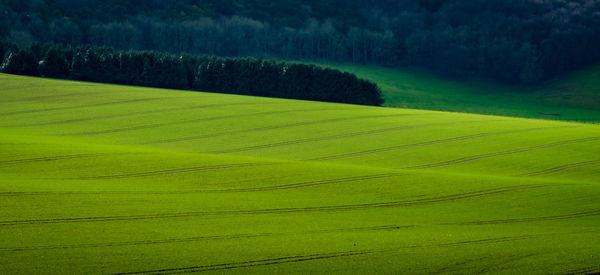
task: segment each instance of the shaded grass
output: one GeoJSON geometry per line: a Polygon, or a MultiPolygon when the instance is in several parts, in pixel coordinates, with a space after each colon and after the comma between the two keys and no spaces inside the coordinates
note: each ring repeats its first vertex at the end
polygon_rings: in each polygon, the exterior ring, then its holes
{"type": "Polygon", "coordinates": [[[448,111],[534,118],[540,118],[554,120],[567,120],[599,123],[600,117],[600,66],[592,67],[572,73],[544,83],[528,86],[520,85],[510,85],[479,79],[472,79],[454,80],[435,76],[425,71],[414,69],[397,69],[374,66],[364,66],[351,64],[325,63],[315,62],[321,65],[353,73],[359,77],[374,81],[382,90],[386,101],[384,106],[393,107],[448,111]],[[543,114],[559,114],[559,116],[545,115],[543,114]]]}

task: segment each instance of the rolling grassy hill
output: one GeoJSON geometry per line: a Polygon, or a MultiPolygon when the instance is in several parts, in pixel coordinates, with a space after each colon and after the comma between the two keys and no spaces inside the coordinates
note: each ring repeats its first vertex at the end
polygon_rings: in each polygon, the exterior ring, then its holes
{"type": "Polygon", "coordinates": [[[256,273],[345,273],[600,273],[600,125],[394,108],[386,108],[121,86],[14,76],[0,75],[0,274],[64,273],[157,274],[205,272],[256,273]]]}
{"type": "Polygon", "coordinates": [[[356,74],[358,77],[367,79],[377,83],[384,93],[386,101],[385,105],[389,107],[411,108],[521,117],[590,122],[600,123],[600,66],[590,67],[553,80],[542,84],[527,86],[516,86],[481,80],[458,80],[446,79],[434,76],[427,72],[414,69],[397,69],[363,65],[315,62],[323,66],[330,67],[356,74]],[[560,116],[548,116],[540,113],[560,114],[560,116]]]}

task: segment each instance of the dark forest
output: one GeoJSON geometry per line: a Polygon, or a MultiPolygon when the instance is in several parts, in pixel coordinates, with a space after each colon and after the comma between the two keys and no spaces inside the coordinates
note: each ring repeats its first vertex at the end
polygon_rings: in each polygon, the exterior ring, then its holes
{"type": "Polygon", "coordinates": [[[187,0],[164,1],[32,0],[1,0],[0,38],[24,47],[36,42],[103,45],[125,50],[130,49],[237,57],[262,57],[301,60],[324,60],[395,66],[417,66],[427,68],[439,74],[454,77],[483,77],[513,83],[535,83],[600,61],[600,0],[564,0],[560,1],[538,0],[387,0],[269,1],[261,0],[209,1],[187,0]]]}

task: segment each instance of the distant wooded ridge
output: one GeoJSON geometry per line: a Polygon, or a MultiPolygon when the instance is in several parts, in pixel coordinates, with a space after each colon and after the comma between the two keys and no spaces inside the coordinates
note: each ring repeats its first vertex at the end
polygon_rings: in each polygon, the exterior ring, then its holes
{"type": "Polygon", "coordinates": [[[256,0],[177,0],[167,1],[109,0],[0,0],[0,37],[22,46],[27,46],[34,42],[105,45],[120,49],[155,50],[174,53],[203,54],[234,57],[245,56],[291,59],[316,59],[395,66],[422,66],[441,74],[457,77],[487,77],[506,82],[535,83],[600,61],[600,0],[372,0],[288,0],[278,1],[256,0]]]}
{"type": "Polygon", "coordinates": [[[34,44],[30,47],[21,49],[13,44],[0,42],[1,72],[15,74],[39,76],[80,80],[166,88],[199,90],[208,92],[229,93],[260,96],[380,106],[383,102],[380,89],[373,83],[359,78],[352,74],[332,69],[319,67],[314,65],[295,64],[250,58],[227,58],[207,56],[179,55],[149,51],[120,51],[108,47],[82,46],[75,47],[49,44],[34,44]]]}

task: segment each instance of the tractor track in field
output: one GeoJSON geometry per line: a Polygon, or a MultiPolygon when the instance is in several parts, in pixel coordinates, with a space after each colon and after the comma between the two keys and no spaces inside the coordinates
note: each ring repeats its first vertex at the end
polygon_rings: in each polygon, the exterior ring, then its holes
{"type": "Polygon", "coordinates": [[[293,189],[316,186],[339,183],[343,183],[361,181],[366,180],[388,178],[402,176],[407,175],[400,173],[389,173],[387,174],[380,174],[350,177],[323,180],[303,182],[299,183],[280,185],[249,188],[235,188],[231,189],[209,190],[204,191],[207,193],[236,192],[248,192],[269,191],[280,190],[293,189]]]}
{"type": "Polygon", "coordinates": [[[600,265],[596,265],[594,266],[590,266],[578,269],[572,270],[570,270],[564,273],[566,275],[587,275],[600,274],[600,265]]]}
{"type": "MultiPolygon", "coordinates": [[[[310,187],[331,184],[353,182],[403,176],[407,174],[399,173],[390,173],[386,174],[379,174],[351,177],[339,178],[313,181],[309,181],[291,184],[268,186],[249,188],[240,188],[205,190],[184,191],[173,193],[175,194],[208,193],[250,192],[271,191],[310,187]]],[[[85,177],[76,179],[104,179],[125,178],[142,177],[160,175],[166,175],[191,172],[212,170],[263,165],[261,164],[246,164],[242,165],[234,165],[203,167],[198,167],[179,169],[166,170],[150,172],[129,174],[109,176],[85,177]]],[[[6,192],[0,193],[0,196],[36,195],[42,195],[46,194],[53,195],[89,195],[94,194],[98,195],[107,194],[111,194],[111,192],[78,192],[6,192]]],[[[152,192],[151,194],[172,194],[170,193],[152,192]]],[[[115,194],[130,194],[125,192],[119,192],[115,194]]],[[[268,163],[267,165],[274,163],[268,163]]]]}
{"type": "Polygon", "coordinates": [[[600,160],[592,160],[594,161],[589,161],[574,163],[558,166],[547,169],[529,173],[519,175],[517,176],[528,177],[537,176],[551,174],[560,172],[574,168],[580,167],[597,164],[600,163],[600,160]]]}
{"type": "MultiPolygon", "coordinates": [[[[84,85],[59,85],[39,86],[26,86],[18,87],[4,88],[0,89],[0,92],[15,90],[21,90],[24,88],[29,88],[27,89],[36,88],[60,88],[79,87],[90,87],[99,86],[97,85],[91,84],[87,85],[83,84],[84,85]]],[[[78,93],[73,93],[76,94],[88,94],[87,92],[85,93],[80,92],[78,93]]],[[[8,102],[12,102],[14,101],[10,101],[8,102]]]]}
{"type": "Polygon", "coordinates": [[[6,165],[17,164],[34,162],[53,161],[63,160],[74,159],[92,157],[102,156],[107,154],[102,154],[98,153],[96,154],[80,154],[68,155],[56,156],[42,157],[25,159],[21,159],[5,161],[0,161],[0,166],[2,165],[6,165]]]}
{"type": "MultiPolygon", "coordinates": [[[[38,96],[26,98],[21,98],[13,100],[3,101],[3,103],[28,102],[49,99],[54,99],[67,97],[81,95],[86,95],[99,94],[99,92],[89,92],[84,93],[78,92],[76,93],[59,94],[53,95],[38,96]]],[[[21,89],[23,88],[18,88],[21,89]]]]}
{"type": "Polygon", "coordinates": [[[448,243],[436,245],[436,246],[441,247],[448,247],[459,246],[469,244],[480,244],[497,243],[513,241],[530,239],[536,236],[532,235],[520,235],[522,236],[505,237],[495,238],[491,238],[476,240],[461,241],[459,242],[448,243]]]}
{"type": "Polygon", "coordinates": [[[260,233],[258,234],[239,234],[225,235],[205,236],[182,238],[174,238],[154,240],[127,241],[119,242],[93,243],[84,244],[62,245],[48,245],[6,248],[0,248],[0,251],[18,252],[21,251],[48,250],[65,249],[97,248],[100,247],[114,247],[125,246],[150,245],[176,243],[182,243],[204,241],[208,240],[231,239],[236,239],[251,238],[272,236],[274,234],[268,233],[260,233]]]}
{"type": "Polygon", "coordinates": [[[542,254],[543,253],[530,253],[528,254],[517,255],[513,255],[506,257],[505,257],[499,262],[497,262],[492,265],[488,265],[481,269],[475,272],[475,274],[487,274],[493,271],[497,272],[500,271],[505,270],[508,268],[502,266],[510,263],[522,260],[529,257],[538,256],[542,254]]]}
{"type": "MultiPolygon", "coordinates": [[[[96,131],[90,131],[75,133],[67,134],[70,135],[76,136],[83,135],[94,135],[112,133],[123,132],[135,130],[144,129],[156,128],[166,126],[186,124],[190,123],[211,121],[227,119],[244,117],[262,115],[280,114],[293,112],[316,111],[332,110],[334,109],[314,108],[309,109],[291,110],[283,110],[275,111],[263,112],[248,114],[247,113],[243,114],[227,115],[210,117],[179,121],[149,124],[119,128],[102,130],[96,131]]],[[[155,142],[147,142],[141,144],[151,144],[155,142]]]]}
{"type": "Polygon", "coordinates": [[[423,146],[434,145],[444,143],[466,140],[485,137],[498,135],[518,133],[534,131],[541,130],[561,128],[572,128],[577,126],[560,126],[556,127],[543,127],[515,130],[484,133],[468,135],[450,138],[429,141],[395,146],[373,149],[350,153],[321,157],[310,159],[307,161],[322,161],[339,159],[352,157],[365,155],[369,154],[385,152],[414,147],[423,146]]]}
{"type": "Polygon", "coordinates": [[[51,224],[62,223],[85,222],[101,222],[131,220],[140,220],[204,216],[227,215],[241,215],[274,214],[296,213],[317,212],[346,211],[366,209],[404,207],[434,203],[455,201],[463,199],[476,198],[492,195],[545,187],[545,185],[520,185],[475,191],[435,197],[412,200],[359,204],[354,204],[326,206],[287,208],[260,209],[248,210],[228,210],[202,211],[171,213],[130,215],[118,216],[102,216],[88,217],[66,218],[42,219],[0,221],[0,226],[5,226],[31,224],[51,224]]]}
{"type": "Polygon", "coordinates": [[[168,98],[143,98],[141,99],[134,99],[119,101],[108,102],[89,104],[72,106],[68,106],[42,109],[28,110],[17,111],[4,113],[0,113],[0,116],[13,115],[25,114],[45,112],[51,111],[66,110],[82,108],[91,107],[107,106],[111,105],[124,104],[142,102],[159,100],[170,99],[168,98]]]}
{"type": "MultiPolygon", "coordinates": [[[[41,196],[48,195],[52,196],[59,195],[183,195],[204,193],[207,191],[194,189],[192,190],[176,190],[154,191],[110,191],[112,190],[104,191],[14,191],[0,192],[0,196],[10,197],[21,196],[41,196]]],[[[213,183],[207,185],[218,185],[237,184],[247,182],[251,183],[262,180],[284,179],[288,177],[272,177],[268,178],[264,178],[243,180],[231,182],[219,183],[213,183]]]]}
{"type": "Polygon", "coordinates": [[[214,235],[210,236],[201,236],[182,238],[175,238],[148,240],[113,242],[78,244],[45,245],[18,247],[8,247],[0,248],[0,251],[15,252],[24,251],[45,250],[68,249],[93,248],[102,247],[134,246],[139,245],[151,245],[177,243],[184,243],[204,241],[240,239],[266,237],[277,237],[302,234],[322,234],[342,232],[380,231],[390,231],[414,228],[416,225],[382,225],[378,226],[361,227],[349,228],[330,229],[318,230],[312,230],[296,232],[263,233],[247,234],[214,235]]]}
{"type": "Polygon", "coordinates": [[[73,133],[63,134],[63,136],[80,136],[95,135],[108,134],[122,132],[138,130],[155,128],[160,127],[165,125],[169,125],[166,123],[161,123],[159,124],[155,124],[143,125],[124,127],[122,128],[110,129],[95,131],[90,131],[73,133]]]}
{"type": "Polygon", "coordinates": [[[307,261],[327,259],[365,255],[378,253],[393,252],[398,250],[434,247],[455,246],[475,244],[485,244],[503,242],[523,240],[525,236],[516,236],[514,237],[505,237],[476,240],[466,242],[446,243],[431,245],[418,245],[390,248],[342,251],[336,252],[308,254],[273,258],[259,260],[255,260],[235,262],[216,264],[181,267],[167,268],[152,270],[138,271],[117,273],[114,275],[152,274],[169,274],[192,273],[208,271],[227,270],[239,268],[243,268],[265,266],[278,264],[302,262],[307,261]]]}
{"type": "MultiPolygon", "coordinates": [[[[436,274],[434,275],[451,272],[455,274],[458,274],[460,270],[466,269],[462,267],[464,266],[473,263],[488,259],[491,258],[488,256],[484,256],[486,257],[481,257],[477,258],[469,259],[459,262],[454,263],[450,265],[444,266],[429,274],[436,274]]],[[[465,270],[461,272],[465,273],[465,270]]]]}
{"type": "Polygon", "coordinates": [[[254,267],[272,265],[286,263],[293,263],[316,260],[344,257],[371,254],[378,251],[376,250],[364,250],[360,251],[351,251],[315,254],[292,256],[249,261],[228,263],[220,264],[206,265],[187,267],[170,268],[155,270],[139,271],[131,272],[117,273],[118,275],[139,274],[168,274],[191,273],[209,271],[224,270],[248,267],[254,267]]]}
{"type": "Polygon", "coordinates": [[[65,120],[45,122],[26,124],[22,124],[4,125],[0,126],[1,127],[31,127],[40,126],[57,125],[71,123],[91,121],[105,119],[124,117],[147,114],[154,114],[175,111],[191,110],[198,109],[218,107],[228,106],[243,105],[266,104],[270,103],[231,103],[229,104],[212,104],[192,106],[171,108],[167,108],[158,110],[141,111],[122,114],[108,115],[99,116],[65,120]]]}
{"type": "Polygon", "coordinates": [[[42,126],[57,125],[70,123],[83,122],[97,120],[113,118],[125,117],[144,113],[142,112],[133,112],[135,113],[122,114],[112,115],[108,115],[92,117],[73,119],[57,121],[45,122],[26,124],[20,124],[22,125],[17,124],[9,125],[1,125],[0,127],[9,127],[13,128],[18,127],[31,127],[42,126]]]}
{"type": "Polygon", "coordinates": [[[146,143],[144,144],[152,144],[169,143],[183,141],[195,140],[199,139],[216,137],[236,134],[257,132],[271,130],[295,127],[299,126],[316,125],[324,123],[337,122],[352,120],[375,118],[391,117],[408,116],[413,114],[396,114],[392,115],[380,115],[362,116],[346,117],[312,121],[299,122],[286,124],[277,125],[269,126],[247,129],[225,132],[210,134],[187,137],[177,138],[158,140],[146,143]]]}
{"type": "Polygon", "coordinates": [[[481,159],[513,154],[555,147],[565,145],[578,143],[592,141],[600,140],[600,135],[595,137],[583,138],[550,143],[529,147],[498,152],[471,156],[456,159],[437,163],[407,167],[404,169],[423,169],[440,167],[463,163],[481,159]]]}
{"type": "Polygon", "coordinates": [[[439,123],[435,123],[416,125],[411,125],[372,130],[355,132],[321,137],[300,139],[275,143],[252,146],[218,151],[210,152],[213,153],[232,153],[278,147],[313,142],[347,138],[359,136],[383,133],[396,131],[403,130],[422,128],[433,126],[448,125],[465,123],[482,122],[480,121],[460,121],[462,122],[439,123]]]}
{"type": "Polygon", "coordinates": [[[524,222],[528,222],[547,221],[569,219],[587,217],[596,216],[600,216],[600,209],[596,209],[598,210],[594,210],[576,213],[561,215],[550,216],[538,217],[522,218],[504,219],[493,220],[483,221],[478,221],[455,223],[451,223],[458,225],[478,225],[499,224],[520,223],[524,222]]]}
{"type": "Polygon", "coordinates": [[[219,170],[224,169],[244,167],[260,166],[265,165],[272,165],[276,163],[239,163],[237,164],[228,164],[205,166],[201,166],[184,168],[161,170],[143,172],[123,174],[109,175],[93,176],[89,177],[84,177],[72,178],[75,179],[81,180],[102,179],[112,179],[133,178],[150,177],[154,176],[169,175],[186,173],[202,171],[219,170]]]}

